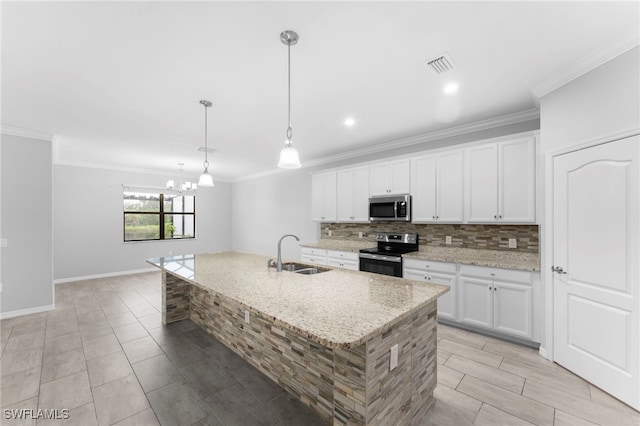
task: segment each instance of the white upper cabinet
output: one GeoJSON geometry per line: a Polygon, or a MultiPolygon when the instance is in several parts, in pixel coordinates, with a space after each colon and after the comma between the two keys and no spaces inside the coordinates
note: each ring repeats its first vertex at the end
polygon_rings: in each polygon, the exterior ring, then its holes
{"type": "Polygon", "coordinates": [[[364,166],[351,169],[341,170],[337,172],[337,220],[340,222],[368,222],[369,174],[369,166],[364,166]]]}
{"type": "Polygon", "coordinates": [[[411,185],[412,191],[412,222],[436,222],[459,223],[463,221],[463,150],[454,150],[412,159],[411,170],[412,181],[411,185]]]}
{"type": "Polygon", "coordinates": [[[397,194],[410,194],[410,159],[401,159],[392,161],[374,164],[370,166],[370,190],[371,196],[377,196],[397,194]]]}
{"type": "Polygon", "coordinates": [[[535,223],[535,137],[517,139],[472,147],[465,149],[466,167],[466,180],[465,189],[466,195],[465,220],[470,223],[504,222],[509,223],[535,223]]]}
{"type": "Polygon", "coordinates": [[[336,210],[337,195],[336,192],[337,188],[336,184],[336,171],[319,173],[312,175],[312,221],[335,222],[337,217],[336,210]]]}

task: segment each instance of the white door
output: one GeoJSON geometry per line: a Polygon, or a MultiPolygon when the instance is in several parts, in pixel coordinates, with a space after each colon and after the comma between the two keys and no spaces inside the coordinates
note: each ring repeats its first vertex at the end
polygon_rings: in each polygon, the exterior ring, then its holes
{"type": "Polygon", "coordinates": [[[353,185],[353,176],[351,169],[337,171],[337,221],[342,222],[349,222],[353,220],[353,196],[354,192],[353,185]]]}
{"type": "Polygon", "coordinates": [[[411,166],[412,182],[412,222],[431,222],[436,220],[436,156],[427,156],[413,159],[411,166]]]}
{"type": "Polygon", "coordinates": [[[535,139],[531,137],[525,139],[501,142],[498,147],[499,153],[499,198],[498,219],[505,222],[535,223],[535,139]]]}
{"type": "Polygon", "coordinates": [[[497,144],[489,144],[476,147],[468,148],[465,152],[465,156],[467,176],[465,188],[467,200],[466,207],[466,219],[469,223],[478,222],[494,222],[498,220],[498,163],[497,144]]]}
{"type": "Polygon", "coordinates": [[[360,222],[369,222],[369,206],[368,202],[369,198],[369,168],[368,166],[353,168],[352,180],[353,186],[353,220],[360,222]]]}
{"type": "Polygon", "coordinates": [[[439,155],[437,171],[438,175],[437,180],[437,218],[439,221],[452,222],[463,222],[463,159],[462,150],[456,150],[439,155]]]}
{"type": "Polygon", "coordinates": [[[461,276],[459,280],[459,300],[460,306],[459,313],[460,321],[462,322],[487,328],[493,328],[493,285],[492,281],[479,278],[461,276]]]}
{"type": "Polygon", "coordinates": [[[640,301],[639,295],[640,233],[640,176],[640,136],[628,138],[554,157],[553,216],[554,300],[554,357],[556,361],[592,383],[635,408],[640,410],[640,301]]]}

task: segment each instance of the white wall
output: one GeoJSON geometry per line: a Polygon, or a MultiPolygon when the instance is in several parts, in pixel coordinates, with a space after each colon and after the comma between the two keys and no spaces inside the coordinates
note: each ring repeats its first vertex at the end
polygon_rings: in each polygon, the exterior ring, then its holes
{"type": "Polygon", "coordinates": [[[54,262],[54,277],[57,282],[75,278],[86,277],[147,269],[152,267],[144,261],[151,257],[200,252],[211,252],[231,249],[231,231],[231,184],[218,182],[214,188],[199,188],[196,198],[196,239],[146,242],[123,242],[123,184],[145,186],[164,187],[168,178],[178,181],[178,176],[164,176],[60,165],[55,165],[53,169],[54,262]]]}
{"type": "MultiPolygon", "coordinates": [[[[320,236],[320,225],[311,221],[311,177],[308,170],[302,169],[277,174],[232,184],[232,207],[233,211],[232,226],[233,242],[232,246],[234,250],[258,253],[275,257],[277,253],[277,243],[282,235],[290,233],[297,235],[301,241],[317,241],[320,236]]],[[[298,243],[292,238],[286,238],[282,244],[283,259],[299,259],[300,253],[298,243]]]]}
{"type": "Polygon", "coordinates": [[[552,236],[551,174],[551,155],[559,150],[565,150],[595,141],[602,141],[640,130],[640,47],[636,47],[550,93],[540,99],[541,119],[541,138],[539,146],[538,167],[539,188],[538,207],[540,221],[541,247],[542,252],[541,265],[547,323],[542,345],[544,351],[549,350],[548,356],[552,358],[552,275],[549,268],[553,265],[552,236]]]}
{"type": "Polygon", "coordinates": [[[52,143],[48,141],[8,135],[3,134],[0,142],[1,160],[1,226],[2,238],[7,239],[7,247],[2,248],[0,281],[3,287],[0,296],[0,316],[4,318],[20,314],[30,313],[49,309],[53,307],[54,300],[52,280],[52,209],[51,205],[52,143]]]}

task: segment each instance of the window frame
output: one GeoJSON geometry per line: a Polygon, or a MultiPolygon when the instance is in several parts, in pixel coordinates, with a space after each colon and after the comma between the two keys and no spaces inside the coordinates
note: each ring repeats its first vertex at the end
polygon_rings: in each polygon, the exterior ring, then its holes
{"type": "Polygon", "coordinates": [[[159,196],[159,209],[157,212],[133,211],[126,211],[124,205],[124,197],[126,193],[136,193],[135,188],[129,188],[129,190],[125,189],[124,188],[122,197],[123,207],[123,242],[126,243],[134,242],[165,241],[188,240],[196,239],[196,198],[195,194],[188,194],[176,193],[177,196],[193,196],[193,212],[166,212],[164,207],[165,195],[174,195],[173,193],[160,191],[155,192],[145,191],[145,193],[151,194],[159,196]],[[158,216],[159,225],[159,238],[149,239],[126,239],[126,219],[128,214],[133,215],[153,215],[158,216]],[[181,215],[183,220],[185,216],[193,216],[193,236],[189,237],[175,238],[165,238],[165,225],[167,216],[172,216],[175,215],[181,215]]]}

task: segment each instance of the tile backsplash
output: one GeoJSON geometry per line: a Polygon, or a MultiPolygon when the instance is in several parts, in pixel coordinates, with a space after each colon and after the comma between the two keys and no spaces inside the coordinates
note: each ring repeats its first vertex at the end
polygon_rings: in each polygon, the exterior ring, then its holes
{"type": "Polygon", "coordinates": [[[539,225],[506,225],[442,224],[416,224],[397,222],[378,222],[361,224],[345,223],[321,223],[321,238],[360,241],[370,241],[375,245],[375,232],[396,232],[415,233],[419,234],[419,246],[429,246],[499,250],[518,252],[539,253],[539,225]],[[508,243],[510,238],[516,238],[517,248],[509,248],[508,243]],[[451,244],[446,244],[446,236],[451,236],[451,244]],[[363,235],[362,239],[358,236],[361,231],[363,235]]]}

